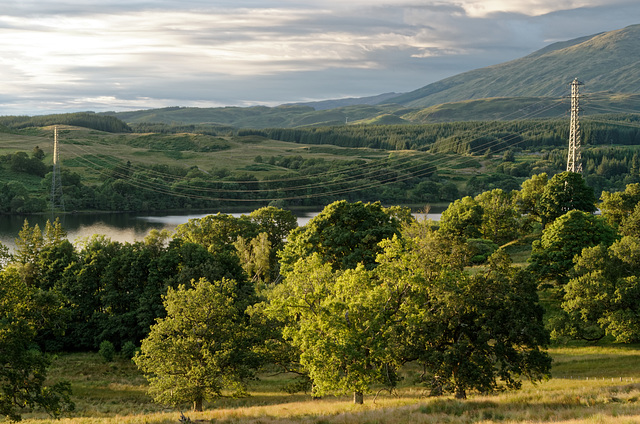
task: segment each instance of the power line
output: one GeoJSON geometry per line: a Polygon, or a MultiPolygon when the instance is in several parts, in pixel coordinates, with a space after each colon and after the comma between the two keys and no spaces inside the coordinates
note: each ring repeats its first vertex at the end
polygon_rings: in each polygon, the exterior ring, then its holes
{"type": "MultiPolygon", "coordinates": [[[[168,179],[185,191],[177,193],[167,186],[167,181],[159,181],[135,179],[116,167],[110,168],[98,162],[105,162],[115,165],[114,160],[120,160],[116,157],[99,156],[73,143],[75,158],[89,164],[89,167],[102,175],[123,178],[133,187],[148,190],[159,194],[196,199],[245,202],[280,200],[289,200],[332,196],[381,187],[396,182],[401,182],[427,175],[442,167],[461,160],[459,156],[453,159],[451,155],[437,156],[432,154],[427,158],[424,153],[407,155],[398,154],[384,159],[369,161],[351,172],[340,169],[292,178],[282,178],[271,180],[234,181],[222,180],[206,180],[204,184],[219,184],[223,186],[227,184],[265,186],[279,182],[298,182],[303,183],[291,187],[259,188],[224,188],[204,187],[186,183],[187,179],[133,165],[132,168],[140,172],[144,172],[159,179],[168,179]],[[256,194],[278,192],[277,197],[240,199],[226,194],[256,194]],[[327,178],[333,176],[337,178],[329,182],[325,181],[313,182],[313,178],[327,178]],[[393,169],[394,165],[403,169],[393,169]],[[338,176],[345,176],[341,180],[338,176]]],[[[533,131],[531,126],[507,137],[500,138],[504,147],[499,148],[495,153],[510,149],[525,141],[523,133],[533,131]],[[519,141],[515,143],[510,142],[519,137],[519,141]]],[[[468,143],[490,135],[483,130],[494,123],[487,122],[468,132],[474,132],[463,137],[461,141],[468,143]]],[[[519,119],[530,119],[559,105],[555,103],[529,113],[519,119]]],[[[471,153],[476,154],[490,147],[495,147],[495,140],[489,140],[482,144],[474,146],[471,153]]],[[[448,139],[449,149],[461,136],[457,134],[438,143],[446,151],[448,139]]],[[[546,125],[548,121],[540,121],[533,129],[546,125]]],[[[477,160],[473,158],[462,159],[462,164],[477,160]]],[[[513,115],[518,112],[513,112],[505,116],[513,115]]],[[[538,103],[545,103],[544,99],[538,103]]]]}
{"type": "MultiPolygon", "coordinates": [[[[145,189],[162,194],[180,197],[214,200],[245,201],[256,201],[287,200],[318,197],[329,196],[363,190],[369,188],[381,187],[390,183],[396,182],[400,182],[423,176],[436,170],[439,165],[445,165],[450,160],[445,156],[442,163],[431,161],[430,166],[424,167],[420,164],[413,166],[403,175],[399,177],[395,176],[379,181],[366,181],[362,184],[357,185],[344,188],[344,187],[318,193],[299,195],[277,196],[279,197],[264,199],[241,199],[229,197],[218,197],[206,196],[190,193],[176,193],[165,188],[156,186],[147,182],[137,181],[132,181],[129,175],[118,173],[113,170],[108,170],[99,164],[92,162],[85,157],[77,156],[82,159],[89,162],[97,170],[104,168],[101,172],[105,175],[112,173],[114,177],[126,178],[130,178],[127,180],[133,187],[145,189]]],[[[305,190],[314,188],[308,184],[300,187],[286,188],[281,188],[277,190],[305,190]]],[[[476,146],[476,152],[482,151],[488,144],[476,146]]],[[[191,189],[208,191],[211,189],[204,189],[196,187],[185,187],[191,189]]],[[[234,192],[254,192],[256,190],[234,190],[234,192]]],[[[544,112],[544,110],[537,110],[533,115],[544,112]]],[[[343,184],[348,181],[339,181],[334,184],[343,184]]],[[[255,181],[250,181],[255,184],[261,182],[255,181]]],[[[326,188],[327,184],[325,182],[322,187],[326,188]]],[[[482,133],[478,138],[485,136],[482,133]]],[[[510,149],[514,145],[506,147],[510,149]]],[[[483,126],[490,125],[485,123],[483,126]]],[[[504,141],[510,141],[508,138],[504,141]]],[[[494,142],[488,142],[490,145],[494,142]]]]}

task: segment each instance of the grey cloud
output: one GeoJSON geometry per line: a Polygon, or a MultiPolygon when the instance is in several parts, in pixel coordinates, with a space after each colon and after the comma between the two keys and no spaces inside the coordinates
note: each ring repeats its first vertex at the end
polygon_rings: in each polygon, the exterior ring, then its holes
{"type": "MultiPolygon", "coordinates": [[[[302,6],[296,1],[217,1],[214,7],[232,14],[239,7],[280,7],[298,12],[284,26],[272,25],[266,18],[264,24],[235,30],[222,30],[204,25],[193,29],[164,29],[166,37],[131,61],[128,52],[112,52],[121,60],[94,67],[89,58],[87,66],[66,67],[58,72],[72,76],[71,82],[54,86],[39,84],[24,88],[22,94],[4,94],[0,101],[0,114],[47,112],[58,110],[106,110],[166,106],[275,104],[307,100],[374,95],[391,91],[408,91],[461,72],[518,58],[557,40],[565,40],[638,23],[640,5],[637,1],[613,3],[607,6],[589,7],[534,16],[512,13],[494,13],[483,18],[467,16],[461,6],[450,3],[427,4],[416,2],[382,6],[373,1],[370,5],[332,8],[322,1],[302,6]],[[276,56],[270,61],[257,62],[255,75],[234,75],[223,73],[213,57],[205,57],[209,48],[245,46],[256,39],[285,43],[293,39],[300,45],[332,33],[345,34],[344,40],[324,40],[321,48],[330,53],[332,48],[345,48],[334,55],[310,54],[308,58],[276,56]],[[168,54],[172,43],[190,45],[194,50],[168,54]],[[303,69],[296,72],[285,72],[278,69],[303,69]]],[[[93,14],[97,12],[124,15],[131,11],[172,10],[202,10],[202,16],[213,13],[211,1],[105,1],[100,8],[79,1],[46,2],[32,0],[4,6],[0,15],[93,14]]],[[[30,30],[41,31],[46,29],[31,26],[30,30]]]]}

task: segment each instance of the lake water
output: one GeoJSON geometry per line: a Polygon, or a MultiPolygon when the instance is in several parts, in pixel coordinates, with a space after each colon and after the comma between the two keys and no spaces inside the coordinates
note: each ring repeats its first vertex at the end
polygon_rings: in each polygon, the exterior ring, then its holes
{"type": "MultiPolygon", "coordinates": [[[[166,229],[172,231],[179,225],[185,223],[190,219],[201,218],[210,214],[215,214],[219,211],[213,211],[209,213],[172,215],[158,215],[118,213],[75,214],[65,215],[59,217],[63,227],[67,232],[69,240],[73,242],[98,234],[106,235],[112,240],[122,242],[132,242],[142,240],[153,229],[166,229]]],[[[15,249],[15,241],[23,225],[25,216],[0,216],[0,242],[11,249],[15,249]]],[[[298,225],[303,226],[320,212],[297,212],[298,225]]],[[[26,217],[30,226],[37,224],[43,230],[49,215],[26,217]]],[[[439,220],[441,213],[434,212],[426,215],[430,219],[439,220]]],[[[249,212],[242,213],[231,213],[231,215],[238,217],[249,212]]],[[[414,214],[414,216],[423,218],[425,214],[414,214]]]]}

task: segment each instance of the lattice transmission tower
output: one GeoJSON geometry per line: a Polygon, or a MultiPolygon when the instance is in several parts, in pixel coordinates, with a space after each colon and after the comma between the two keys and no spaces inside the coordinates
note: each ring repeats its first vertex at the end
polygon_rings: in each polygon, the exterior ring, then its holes
{"type": "Polygon", "coordinates": [[[54,138],[53,161],[52,181],[51,192],[51,209],[52,219],[56,211],[64,212],[65,210],[62,189],[62,184],[60,171],[59,152],[58,131],[57,126],[54,126],[54,138]]]}
{"type": "Polygon", "coordinates": [[[579,86],[583,84],[576,77],[571,84],[571,116],[569,142],[569,146],[567,164],[567,171],[577,173],[582,173],[581,143],[581,138],[579,118],[579,86]]]}

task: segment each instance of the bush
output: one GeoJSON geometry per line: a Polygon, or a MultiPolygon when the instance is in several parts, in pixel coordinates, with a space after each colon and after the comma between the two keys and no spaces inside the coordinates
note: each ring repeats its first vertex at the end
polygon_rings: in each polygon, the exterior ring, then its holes
{"type": "Polygon", "coordinates": [[[470,261],[474,264],[481,264],[486,262],[487,260],[499,247],[497,244],[490,240],[474,238],[470,239],[467,239],[466,243],[469,247],[471,251],[471,257],[470,261]]]}
{"type": "Polygon", "coordinates": [[[132,359],[135,355],[138,350],[138,349],[134,343],[130,341],[127,341],[123,346],[121,350],[121,352],[122,356],[128,359],[132,359]]]}
{"type": "Polygon", "coordinates": [[[98,352],[106,362],[112,362],[116,353],[114,345],[110,342],[105,340],[101,342],[99,348],[99,352],[98,352]]]}

